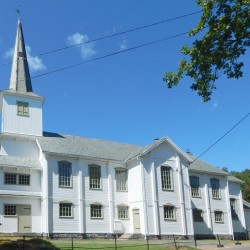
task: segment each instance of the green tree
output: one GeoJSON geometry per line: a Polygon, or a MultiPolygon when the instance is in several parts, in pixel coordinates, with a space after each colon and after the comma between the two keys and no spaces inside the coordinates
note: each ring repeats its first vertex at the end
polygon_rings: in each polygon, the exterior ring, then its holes
{"type": "Polygon", "coordinates": [[[234,176],[238,178],[243,181],[244,181],[244,184],[242,186],[242,193],[243,199],[248,200],[246,201],[250,202],[250,169],[245,169],[245,170],[241,172],[233,171],[230,173],[234,176]]]}
{"type": "Polygon", "coordinates": [[[229,78],[235,78],[237,79],[243,76],[242,68],[244,64],[240,59],[245,53],[250,44],[250,0],[197,0],[197,5],[201,7],[202,11],[202,15],[199,22],[196,27],[189,32],[189,36],[193,36],[205,30],[205,35],[200,39],[195,40],[191,47],[185,46],[182,47],[181,52],[186,56],[179,62],[179,66],[176,73],[171,72],[165,73],[163,80],[167,83],[167,87],[170,88],[177,85],[185,75],[192,78],[191,89],[197,92],[205,102],[210,100],[213,90],[216,89],[215,82],[218,78],[220,74],[225,74],[229,78]]]}

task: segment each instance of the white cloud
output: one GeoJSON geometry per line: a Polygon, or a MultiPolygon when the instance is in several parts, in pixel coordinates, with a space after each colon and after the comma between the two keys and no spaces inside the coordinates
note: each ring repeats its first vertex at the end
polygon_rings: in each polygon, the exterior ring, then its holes
{"type": "Polygon", "coordinates": [[[120,50],[126,50],[128,46],[127,47],[127,42],[128,41],[124,40],[123,41],[119,43],[120,50]]]}
{"type": "Polygon", "coordinates": [[[47,67],[43,64],[42,59],[38,58],[37,56],[33,57],[31,55],[31,50],[30,46],[26,45],[26,50],[29,66],[30,70],[34,72],[37,71],[45,70],[46,68],[47,67]]]}
{"type": "Polygon", "coordinates": [[[88,36],[84,34],[76,33],[67,38],[69,44],[71,45],[75,45],[79,44],[81,45],[76,46],[80,49],[82,58],[85,59],[87,59],[91,57],[96,54],[96,51],[94,49],[94,44],[93,42],[84,44],[84,42],[88,42],[89,40],[88,36]]]}
{"type": "MultiPolygon", "coordinates": [[[[37,56],[33,57],[31,54],[31,47],[28,45],[26,45],[26,52],[28,60],[29,68],[31,71],[32,72],[41,71],[46,69],[46,66],[43,64],[42,59],[38,58],[37,56]]],[[[14,53],[14,49],[12,48],[5,53],[4,57],[7,58],[12,58],[14,53]]]]}

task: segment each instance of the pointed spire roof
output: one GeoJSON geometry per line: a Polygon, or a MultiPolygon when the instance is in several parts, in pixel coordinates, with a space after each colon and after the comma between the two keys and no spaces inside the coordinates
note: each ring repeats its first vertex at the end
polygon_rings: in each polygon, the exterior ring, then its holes
{"type": "Polygon", "coordinates": [[[14,51],[11,75],[9,88],[14,91],[24,93],[29,92],[33,92],[32,87],[29,70],[25,45],[22,28],[20,17],[18,19],[17,32],[14,51]]]}

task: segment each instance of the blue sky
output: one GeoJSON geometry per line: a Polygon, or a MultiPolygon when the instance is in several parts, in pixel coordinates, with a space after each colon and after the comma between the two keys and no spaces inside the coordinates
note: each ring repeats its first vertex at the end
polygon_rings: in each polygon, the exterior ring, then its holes
{"type": "MultiPolygon", "coordinates": [[[[250,111],[249,61],[245,59],[244,78],[237,80],[219,79],[211,101],[203,104],[200,97],[189,88],[191,80],[185,77],[177,88],[167,89],[162,79],[165,72],[175,71],[181,58],[180,49],[182,45],[191,43],[192,39],[182,36],[176,38],[121,54],[32,80],[34,92],[45,97],[43,118],[44,130],[49,131],[141,145],[147,144],[156,138],[166,135],[185,151],[189,149],[194,155],[199,155],[250,111]]],[[[25,40],[30,55],[38,55],[44,52],[123,31],[194,12],[199,10],[194,1],[166,0],[122,1],[113,0],[103,1],[91,0],[17,1],[0,1],[0,89],[8,88],[11,64],[1,65],[10,61],[16,33],[17,17],[16,8],[21,4],[21,16],[25,40]]],[[[34,76],[84,61],[184,32],[195,26],[199,19],[199,14],[185,18],[89,44],[34,58],[30,61],[31,75],[34,76]]],[[[201,158],[214,165],[240,171],[249,167],[250,155],[250,142],[249,138],[250,116],[201,158]]]]}

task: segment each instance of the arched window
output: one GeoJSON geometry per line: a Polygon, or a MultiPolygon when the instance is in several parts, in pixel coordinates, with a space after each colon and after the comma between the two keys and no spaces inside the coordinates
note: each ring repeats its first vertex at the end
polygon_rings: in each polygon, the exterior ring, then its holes
{"type": "Polygon", "coordinates": [[[127,169],[118,168],[115,170],[116,178],[116,191],[127,191],[127,169]]]}
{"type": "Polygon", "coordinates": [[[212,198],[216,199],[220,199],[220,185],[219,180],[215,178],[212,178],[210,179],[212,191],[212,198]]]}
{"type": "Polygon", "coordinates": [[[200,188],[199,177],[195,176],[190,176],[190,181],[191,191],[192,197],[200,197],[200,188]]]}
{"type": "Polygon", "coordinates": [[[64,161],[60,161],[59,163],[58,161],[58,165],[59,181],[59,187],[72,187],[72,164],[70,162],[64,161]]]}
{"type": "Polygon", "coordinates": [[[89,165],[89,188],[92,189],[101,189],[101,166],[93,164],[91,165],[89,165]]]}
{"type": "Polygon", "coordinates": [[[161,166],[161,174],[162,186],[162,190],[173,190],[173,177],[172,168],[168,166],[161,166]]]}

